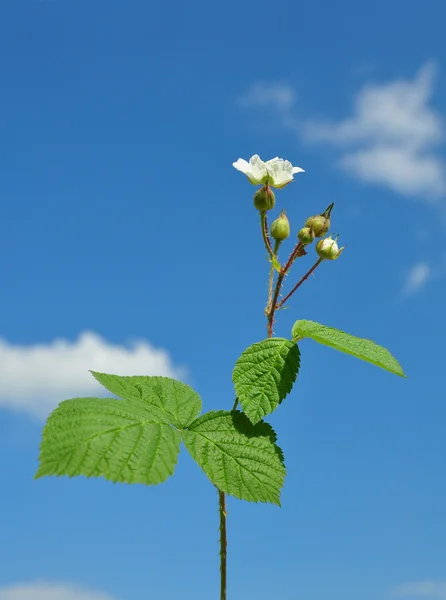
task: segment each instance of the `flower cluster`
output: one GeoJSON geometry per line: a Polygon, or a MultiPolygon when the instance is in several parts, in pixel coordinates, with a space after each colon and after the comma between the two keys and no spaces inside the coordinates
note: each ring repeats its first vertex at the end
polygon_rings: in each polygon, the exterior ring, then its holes
{"type": "MultiPolygon", "coordinates": [[[[256,154],[251,157],[249,161],[240,158],[232,165],[238,170],[246,175],[251,184],[263,186],[254,193],[254,206],[263,216],[275,206],[275,196],[272,188],[281,189],[294,180],[294,175],[305,171],[301,168],[292,165],[290,161],[277,157],[265,162],[256,154]]],[[[307,218],[304,227],[300,229],[297,236],[302,249],[313,242],[317,238],[323,238],[328,232],[330,228],[330,215],[333,205],[332,203],[323,213],[307,218]]],[[[340,256],[345,247],[339,248],[337,244],[337,237],[334,239],[330,236],[319,241],[315,246],[320,259],[335,260],[340,256]]],[[[271,229],[271,235],[279,243],[287,238],[290,233],[290,226],[286,214],[283,210],[281,214],[273,223],[271,229]]]]}

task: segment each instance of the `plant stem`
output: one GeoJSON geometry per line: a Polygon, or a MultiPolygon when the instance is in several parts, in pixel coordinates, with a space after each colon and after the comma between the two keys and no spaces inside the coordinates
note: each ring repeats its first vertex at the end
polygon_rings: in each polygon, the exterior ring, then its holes
{"type": "Polygon", "coordinates": [[[276,310],[282,306],[302,284],[315,270],[321,263],[323,259],[319,258],[318,260],[311,268],[284,298],[277,304],[275,308],[276,310]]]}
{"type": "Polygon", "coordinates": [[[285,275],[285,271],[283,271],[278,275],[277,279],[271,304],[270,303],[269,310],[267,316],[267,333],[268,333],[267,337],[271,338],[273,334],[274,315],[275,313],[277,300],[278,298],[283,281],[285,275]]]}
{"type": "Polygon", "coordinates": [[[274,315],[277,308],[277,301],[280,293],[284,278],[287,274],[295,259],[306,254],[305,249],[302,243],[298,241],[286,264],[282,269],[277,278],[276,284],[273,295],[272,301],[267,310],[267,326],[268,338],[272,337],[273,333],[274,315]]]}
{"type": "MultiPolygon", "coordinates": [[[[272,302],[273,290],[273,285],[275,268],[273,263],[271,266],[269,277],[268,296],[267,313],[270,311],[272,302]]],[[[277,258],[278,251],[282,241],[276,240],[274,246],[273,254],[273,258],[277,258]]]]}
{"type": "Polygon", "coordinates": [[[284,272],[287,273],[291,267],[293,263],[297,257],[304,256],[306,253],[305,249],[302,243],[299,241],[296,245],[289,258],[288,261],[283,269],[284,272]]]}
{"type": "Polygon", "coordinates": [[[221,577],[220,579],[221,583],[220,588],[220,600],[226,600],[227,565],[227,544],[226,521],[226,513],[225,496],[224,492],[218,490],[219,498],[220,527],[220,569],[221,577]]]}
{"type": "MultiPolygon", "coordinates": [[[[222,490],[218,490],[219,498],[220,532],[220,600],[226,600],[227,572],[227,533],[226,526],[227,520],[225,494],[222,490]]],[[[284,276],[298,255],[302,255],[301,252],[305,253],[303,246],[298,243],[290,257],[286,266],[278,275],[275,289],[273,295],[274,269],[274,265],[271,266],[269,282],[267,313],[268,323],[268,337],[272,337],[272,329],[276,304],[284,276]]],[[[266,212],[260,212],[262,235],[266,249],[271,259],[276,257],[281,241],[275,241],[274,250],[272,250],[270,239],[269,240],[266,212]]],[[[238,399],[236,397],[232,410],[236,410],[238,403],[238,399]]]]}
{"type": "Polygon", "coordinates": [[[271,259],[273,255],[273,251],[271,245],[271,244],[268,233],[268,229],[266,211],[262,211],[264,212],[260,212],[260,216],[262,236],[265,246],[266,249],[270,257],[271,259]]]}

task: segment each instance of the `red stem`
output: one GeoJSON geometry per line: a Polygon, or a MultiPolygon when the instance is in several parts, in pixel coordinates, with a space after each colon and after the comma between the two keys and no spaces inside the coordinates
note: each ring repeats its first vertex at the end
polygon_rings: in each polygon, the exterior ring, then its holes
{"type": "Polygon", "coordinates": [[[276,310],[280,308],[294,293],[304,282],[315,270],[321,263],[323,259],[319,258],[317,262],[311,268],[293,288],[275,307],[276,310]]]}

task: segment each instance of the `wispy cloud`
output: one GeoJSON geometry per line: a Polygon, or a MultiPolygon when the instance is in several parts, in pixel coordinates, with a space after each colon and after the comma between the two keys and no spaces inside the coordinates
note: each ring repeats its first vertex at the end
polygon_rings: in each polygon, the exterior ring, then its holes
{"type": "Polygon", "coordinates": [[[418,262],[409,270],[406,276],[403,288],[403,292],[408,295],[415,293],[421,290],[428,282],[432,277],[432,268],[427,263],[423,262],[418,262]]]}
{"type": "Polygon", "coordinates": [[[21,584],[0,588],[0,600],[117,600],[108,594],[74,587],[67,585],[63,585],[35,582],[37,583],[21,584]]]}
{"type": "Polygon", "coordinates": [[[328,142],[341,149],[340,167],[364,181],[384,185],[406,196],[421,196],[431,201],[446,196],[446,163],[437,150],[445,139],[444,119],[430,106],[435,77],[435,67],[432,62],[422,67],[413,80],[398,80],[380,84],[366,85],[357,93],[353,115],[338,122],[309,122],[302,128],[306,139],[316,142],[328,142]]]}
{"type": "Polygon", "coordinates": [[[87,331],[81,334],[76,341],[57,339],[47,344],[17,345],[0,339],[0,407],[25,412],[38,417],[44,417],[63,399],[95,393],[103,395],[104,391],[90,374],[89,369],[123,375],[158,375],[182,379],[186,375],[185,370],[174,366],[167,351],[155,348],[145,341],[136,341],[126,346],[110,343],[95,333],[87,331]]]}
{"type": "Polygon", "coordinates": [[[271,108],[279,111],[283,113],[289,111],[294,104],[296,97],[295,91],[289,84],[278,82],[258,82],[252,84],[245,92],[237,97],[237,101],[238,105],[244,108],[271,108]]]}
{"type": "Polygon", "coordinates": [[[409,582],[401,585],[392,591],[392,596],[402,598],[409,598],[413,597],[420,598],[429,598],[432,600],[446,600],[446,582],[436,581],[427,581],[423,582],[409,582]]]}
{"type": "Polygon", "coordinates": [[[352,115],[338,121],[326,120],[302,120],[297,118],[295,107],[296,94],[290,85],[264,82],[252,85],[238,101],[240,105],[247,107],[274,108],[280,126],[315,144],[330,144],[340,152],[335,162],[341,169],[365,183],[381,185],[408,197],[416,197],[432,202],[437,202],[446,196],[446,162],[441,153],[445,140],[445,119],[431,105],[434,88],[436,68],[433,62],[427,62],[412,79],[398,79],[382,83],[367,83],[355,94],[352,115]]]}

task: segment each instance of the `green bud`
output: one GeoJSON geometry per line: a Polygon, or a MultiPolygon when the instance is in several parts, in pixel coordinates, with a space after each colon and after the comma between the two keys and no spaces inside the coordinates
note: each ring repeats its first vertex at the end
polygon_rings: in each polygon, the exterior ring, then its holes
{"type": "Polygon", "coordinates": [[[330,227],[330,219],[325,218],[321,215],[317,215],[309,218],[306,220],[305,225],[306,228],[310,228],[314,233],[315,237],[321,237],[325,235],[329,231],[330,227]]]}
{"type": "Polygon", "coordinates": [[[305,226],[313,229],[316,237],[322,237],[327,234],[330,228],[330,216],[334,203],[332,203],[324,212],[319,215],[312,216],[305,221],[305,226]]]}
{"type": "Polygon", "coordinates": [[[277,219],[272,222],[271,227],[271,236],[277,241],[283,241],[289,237],[290,233],[290,224],[288,218],[287,219],[284,209],[281,213],[277,219]]]}
{"type": "Polygon", "coordinates": [[[333,240],[331,236],[319,241],[316,245],[316,250],[320,258],[324,259],[333,260],[337,259],[341,254],[344,250],[345,246],[339,249],[337,243],[338,236],[333,240]]]}
{"type": "Polygon", "coordinates": [[[275,202],[275,197],[274,193],[267,183],[263,187],[256,191],[254,195],[254,204],[255,208],[261,212],[265,212],[274,208],[275,202]]]}
{"type": "Polygon", "coordinates": [[[304,246],[310,244],[314,241],[315,237],[315,233],[313,228],[306,226],[308,227],[303,227],[298,233],[298,238],[300,241],[304,246]]]}

